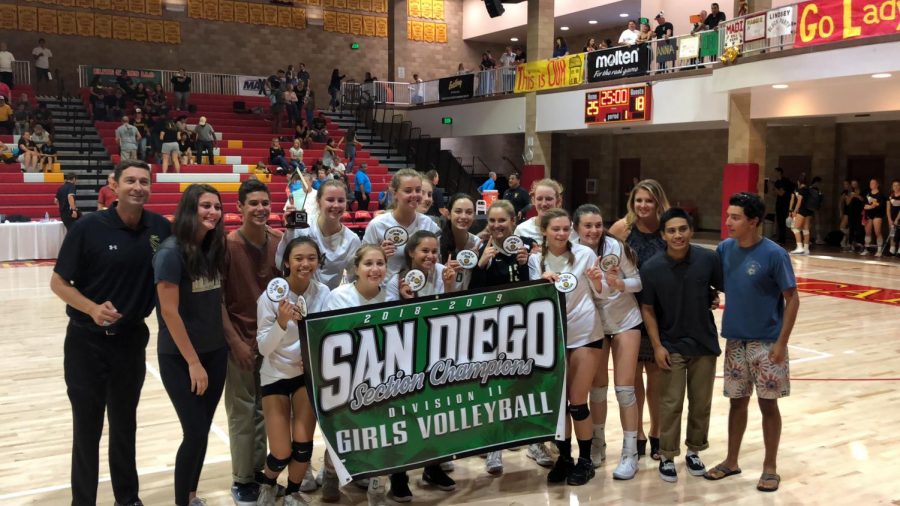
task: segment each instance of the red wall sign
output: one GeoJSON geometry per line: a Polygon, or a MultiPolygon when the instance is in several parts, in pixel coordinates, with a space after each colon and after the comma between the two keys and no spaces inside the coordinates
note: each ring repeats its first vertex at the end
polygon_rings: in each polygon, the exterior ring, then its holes
{"type": "Polygon", "coordinates": [[[895,0],[812,0],[798,4],[797,26],[794,43],[795,47],[801,47],[852,39],[900,33],[900,4],[895,0]]]}

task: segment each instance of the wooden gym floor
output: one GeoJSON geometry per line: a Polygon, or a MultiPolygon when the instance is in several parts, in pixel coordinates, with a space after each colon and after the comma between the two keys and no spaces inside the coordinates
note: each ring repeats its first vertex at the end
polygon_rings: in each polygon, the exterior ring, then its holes
{"type": "MultiPolygon", "coordinates": [[[[871,260],[871,257],[794,257],[796,276],[806,278],[798,323],[791,340],[792,396],[780,402],[784,423],[778,470],[783,479],[780,492],[766,495],[755,490],[763,456],[759,413],[753,403],[741,460],[743,474],[716,483],[689,476],[678,458],[679,482],[671,485],[660,481],[654,460],[642,460],[639,474],[632,482],[615,482],[610,476],[622,443],[614,395],[610,394],[607,429],[610,458],[588,485],[582,487],[546,486],[546,471],[527,459],[524,451],[504,452],[505,474],[492,478],[484,472],[484,459],[474,458],[459,461],[453,475],[459,487],[453,494],[418,487],[419,472],[410,473],[415,504],[550,505],[721,502],[736,504],[831,504],[851,501],[857,505],[900,504],[897,464],[900,456],[900,259],[871,260]]],[[[0,268],[0,326],[3,330],[0,368],[0,504],[68,504],[71,417],[62,370],[62,348],[66,322],[63,305],[48,289],[52,267],[45,264],[29,266],[7,264],[0,268]]],[[[155,340],[152,336],[148,354],[148,372],[138,413],[137,453],[142,498],[147,505],[171,505],[174,455],[181,436],[179,424],[158,376],[155,340]]],[[[220,406],[213,426],[199,492],[212,506],[233,504],[230,495],[231,473],[225,410],[220,406]]],[[[721,394],[721,380],[717,380],[711,422],[710,449],[701,454],[709,468],[724,458],[728,404],[721,394]]],[[[101,448],[100,504],[113,504],[104,439],[101,448]]],[[[341,504],[365,504],[365,492],[350,486],[344,489],[341,504]]],[[[312,465],[318,469],[322,464],[324,444],[317,443],[312,465]]],[[[150,316],[151,336],[156,332],[156,316],[150,316]]],[[[319,502],[318,492],[311,494],[314,504],[319,502]]]]}

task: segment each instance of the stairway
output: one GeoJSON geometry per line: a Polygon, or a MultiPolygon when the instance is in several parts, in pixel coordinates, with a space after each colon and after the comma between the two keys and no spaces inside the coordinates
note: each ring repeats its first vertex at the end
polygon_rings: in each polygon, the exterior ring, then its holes
{"type": "Polygon", "coordinates": [[[375,132],[368,128],[361,122],[355,119],[353,113],[347,112],[338,112],[332,113],[324,110],[320,113],[344,130],[351,128],[356,128],[357,138],[363,145],[365,150],[370,153],[379,160],[380,164],[387,167],[390,171],[394,171],[411,166],[409,162],[394,149],[375,132]]]}
{"type": "Polygon", "coordinates": [[[65,173],[75,172],[78,176],[76,204],[81,211],[96,211],[98,190],[106,184],[107,175],[113,170],[109,155],[103,145],[100,137],[84,105],[79,99],[72,97],[38,97],[39,102],[46,103],[53,115],[54,123],[54,143],[57,148],[61,170],[65,173]]]}

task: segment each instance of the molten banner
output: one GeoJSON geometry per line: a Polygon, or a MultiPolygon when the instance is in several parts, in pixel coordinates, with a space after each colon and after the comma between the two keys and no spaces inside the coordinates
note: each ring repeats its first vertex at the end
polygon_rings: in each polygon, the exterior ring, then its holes
{"type": "Polygon", "coordinates": [[[518,65],[516,71],[514,92],[519,93],[531,92],[579,85],[584,82],[584,72],[585,54],[581,53],[549,60],[541,60],[518,65]]]}
{"type": "Polygon", "coordinates": [[[862,0],[811,0],[797,5],[798,18],[794,46],[799,47],[896,33],[900,33],[900,4],[895,0],[874,0],[869,2],[862,0]]]}

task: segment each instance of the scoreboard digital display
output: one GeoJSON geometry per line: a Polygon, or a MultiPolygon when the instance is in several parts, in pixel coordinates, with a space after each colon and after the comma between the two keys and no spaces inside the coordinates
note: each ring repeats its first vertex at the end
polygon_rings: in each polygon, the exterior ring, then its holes
{"type": "Polygon", "coordinates": [[[651,117],[651,87],[648,83],[637,86],[627,86],[597,90],[586,93],[585,110],[585,123],[589,125],[598,124],[643,121],[649,121],[651,117]]]}

